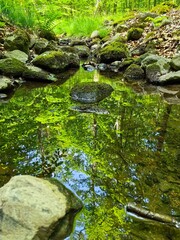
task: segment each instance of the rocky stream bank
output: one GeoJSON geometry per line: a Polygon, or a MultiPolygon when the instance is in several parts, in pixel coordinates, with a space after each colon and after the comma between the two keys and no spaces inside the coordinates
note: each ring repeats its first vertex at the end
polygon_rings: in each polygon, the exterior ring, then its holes
{"type": "Polygon", "coordinates": [[[92,71],[96,69],[101,72],[107,72],[122,73],[125,81],[145,81],[149,84],[158,85],[168,85],[173,84],[178,85],[180,81],[180,21],[179,17],[180,11],[176,9],[173,9],[168,12],[160,15],[151,12],[141,13],[136,13],[134,17],[123,22],[115,22],[107,21],[104,23],[109,30],[110,34],[104,38],[100,37],[99,31],[94,31],[89,38],[76,38],[58,37],[53,33],[46,30],[42,30],[35,34],[10,25],[6,23],[0,29],[0,97],[5,99],[7,90],[12,89],[26,81],[54,82],[59,80],[58,74],[71,69],[78,69],[81,63],[81,59],[85,59],[82,67],[88,71],[92,71]]]}

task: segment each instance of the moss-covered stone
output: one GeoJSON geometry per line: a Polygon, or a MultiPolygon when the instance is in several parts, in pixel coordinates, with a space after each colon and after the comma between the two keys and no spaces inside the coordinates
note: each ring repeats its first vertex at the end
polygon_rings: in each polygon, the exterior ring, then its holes
{"type": "Polygon", "coordinates": [[[26,80],[36,81],[45,82],[52,82],[57,81],[57,77],[53,74],[45,71],[40,68],[33,66],[28,66],[26,70],[24,71],[23,76],[26,80]]]}
{"type": "Polygon", "coordinates": [[[38,35],[40,38],[44,38],[50,41],[53,40],[57,40],[56,34],[51,30],[47,29],[39,29],[38,34],[38,35]]]}
{"type": "Polygon", "coordinates": [[[94,103],[98,102],[102,100],[108,96],[112,93],[113,89],[110,85],[105,83],[89,82],[83,82],[85,83],[80,83],[74,86],[71,91],[71,98],[76,101],[78,101],[82,103],[94,103]]]}
{"type": "Polygon", "coordinates": [[[68,68],[69,67],[79,67],[80,61],[79,63],[79,58],[77,55],[73,54],[68,54],[64,52],[59,50],[60,51],[49,51],[45,52],[38,56],[33,60],[33,64],[36,66],[41,67],[46,70],[49,70],[55,72],[60,72],[68,68]]]}
{"type": "Polygon", "coordinates": [[[126,44],[123,43],[118,41],[113,41],[115,42],[110,43],[99,51],[98,56],[98,61],[101,62],[106,63],[110,63],[116,61],[120,61],[124,58],[127,58],[129,56],[129,52],[126,44]]]}
{"type": "Polygon", "coordinates": [[[10,51],[17,50],[17,49],[22,51],[26,53],[29,53],[30,40],[30,36],[29,35],[26,31],[18,29],[19,30],[17,30],[10,36],[8,36],[8,37],[4,39],[4,47],[5,49],[10,51]]]}
{"type": "Polygon", "coordinates": [[[27,67],[26,66],[24,63],[14,58],[7,58],[5,59],[1,59],[0,62],[0,72],[4,74],[5,75],[16,77],[18,77],[22,76],[27,67]]]}
{"type": "Polygon", "coordinates": [[[133,27],[129,29],[127,33],[127,39],[130,40],[138,40],[140,37],[141,39],[141,37],[143,33],[143,29],[141,28],[137,28],[133,27]]]}
{"type": "Polygon", "coordinates": [[[178,71],[179,69],[180,71],[180,56],[176,56],[172,58],[171,62],[171,66],[173,69],[178,71]]]}
{"type": "Polygon", "coordinates": [[[8,90],[8,89],[12,88],[13,84],[12,80],[9,78],[4,76],[0,76],[0,91],[8,90]]]}
{"type": "Polygon", "coordinates": [[[28,59],[28,55],[26,53],[19,50],[12,50],[14,51],[9,51],[5,52],[5,57],[12,58],[14,58],[24,63],[26,63],[28,59]]]}
{"type": "Polygon", "coordinates": [[[145,78],[145,74],[143,69],[140,66],[135,64],[132,64],[125,70],[124,75],[125,79],[130,80],[141,80],[145,78]]]}

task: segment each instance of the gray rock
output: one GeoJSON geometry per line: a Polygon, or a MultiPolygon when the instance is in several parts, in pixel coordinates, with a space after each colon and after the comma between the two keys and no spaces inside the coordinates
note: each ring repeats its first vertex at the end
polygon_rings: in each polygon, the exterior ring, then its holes
{"type": "Polygon", "coordinates": [[[93,31],[90,37],[90,38],[94,39],[95,38],[99,38],[100,37],[99,32],[100,31],[97,30],[93,31]]]}
{"type": "Polygon", "coordinates": [[[28,66],[26,70],[24,71],[23,76],[26,80],[37,81],[48,82],[52,82],[57,81],[57,77],[53,74],[34,66],[28,66]]]}
{"type": "Polygon", "coordinates": [[[0,189],[0,226],[1,238],[4,240],[30,240],[34,239],[43,240],[53,239],[51,240],[63,239],[69,235],[72,229],[72,223],[77,212],[82,208],[82,204],[78,198],[71,192],[67,189],[57,180],[50,180],[50,181],[26,175],[12,177],[9,182],[0,189]]]}
{"type": "Polygon", "coordinates": [[[176,71],[178,72],[170,72],[164,75],[160,76],[157,82],[157,83],[162,84],[172,84],[170,83],[176,84],[180,84],[180,71],[176,71]]]}
{"type": "Polygon", "coordinates": [[[167,59],[163,57],[157,55],[151,54],[150,54],[142,60],[141,65],[145,70],[146,74],[146,77],[148,81],[152,83],[156,83],[161,75],[168,73],[170,70],[170,60],[167,59]]]}
{"type": "Polygon", "coordinates": [[[9,78],[4,76],[0,76],[0,91],[2,91],[12,88],[13,84],[12,80],[9,78]]]}
{"type": "Polygon", "coordinates": [[[175,70],[177,71],[180,70],[180,56],[176,56],[172,58],[171,63],[171,67],[175,70]]]}
{"type": "Polygon", "coordinates": [[[26,63],[28,59],[28,55],[26,53],[19,50],[12,50],[14,51],[9,51],[5,53],[5,57],[10,58],[14,58],[24,63],[26,63]]]}
{"type": "Polygon", "coordinates": [[[83,82],[85,83],[80,83],[74,86],[72,89],[70,94],[72,99],[76,101],[78,101],[82,103],[95,103],[100,101],[107,97],[112,93],[113,89],[110,85],[105,83],[89,82],[83,82]]]}

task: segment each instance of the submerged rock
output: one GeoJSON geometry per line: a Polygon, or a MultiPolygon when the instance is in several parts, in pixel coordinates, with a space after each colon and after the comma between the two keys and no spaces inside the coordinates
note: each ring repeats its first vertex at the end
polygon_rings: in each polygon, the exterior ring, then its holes
{"type": "Polygon", "coordinates": [[[112,93],[113,89],[110,85],[105,83],[89,82],[84,82],[78,84],[73,87],[70,94],[72,99],[76,101],[78,101],[82,103],[95,103],[100,101],[107,97],[112,93]]]}
{"type": "Polygon", "coordinates": [[[51,240],[63,239],[69,235],[72,230],[73,222],[76,213],[81,210],[82,204],[78,198],[69,190],[63,186],[57,179],[46,180],[26,175],[12,177],[9,182],[0,189],[0,226],[1,238],[4,240],[23,240],[28,239],[30,240],[35,239],[44,240],[53,239],[51,240]]]}

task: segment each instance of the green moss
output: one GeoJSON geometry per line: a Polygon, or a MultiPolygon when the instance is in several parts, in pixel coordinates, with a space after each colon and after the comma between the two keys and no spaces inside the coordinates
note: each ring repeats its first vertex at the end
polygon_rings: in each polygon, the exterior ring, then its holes
{"type": "Polygon", "coordinates": [[[145,78],[145,75],[143,70],[139,65],[135,64],[131,64],[125,71],[124,76],[126,79],[131,80],[141,80],[145,78]]]}
{"type": "Polygon", "coordinates": [[[142,28],[137,28],[133,27],[129,29],[127,35],[127,39],[130,40],[137,40],[142,36],[143,30],[142,28]]]}
{"type": "Polygon", "coordinates": [[[1,59],[0,62],[0,72],[4,74],[5,75],[16,77],[22,76],[24,71],[25,71],[27,67],[26,68],[25,64],[18,60],[14,58],[7,58],[5,59],[1,59]]]}
{"type": "Polygon", "coordinates": [[[102,49],[100,50],[99,55],[99,61],[102,62],[106,63],[110,63],[114,61],[121,60],[124,58],[127,58],[129,56],[129,52],[127,46],[123,43],[118,41],[118,40],[111,43],[102,49]]]}
{"type": "Polygon", "coordinates": [[[172,2],[168,2],[170,3],[162,3],[157,5],[151,9],[151,13],[152,12],[159,14],[163,14],[169,12],[172,8],[176,8],[178,6],[172,2]]]}

